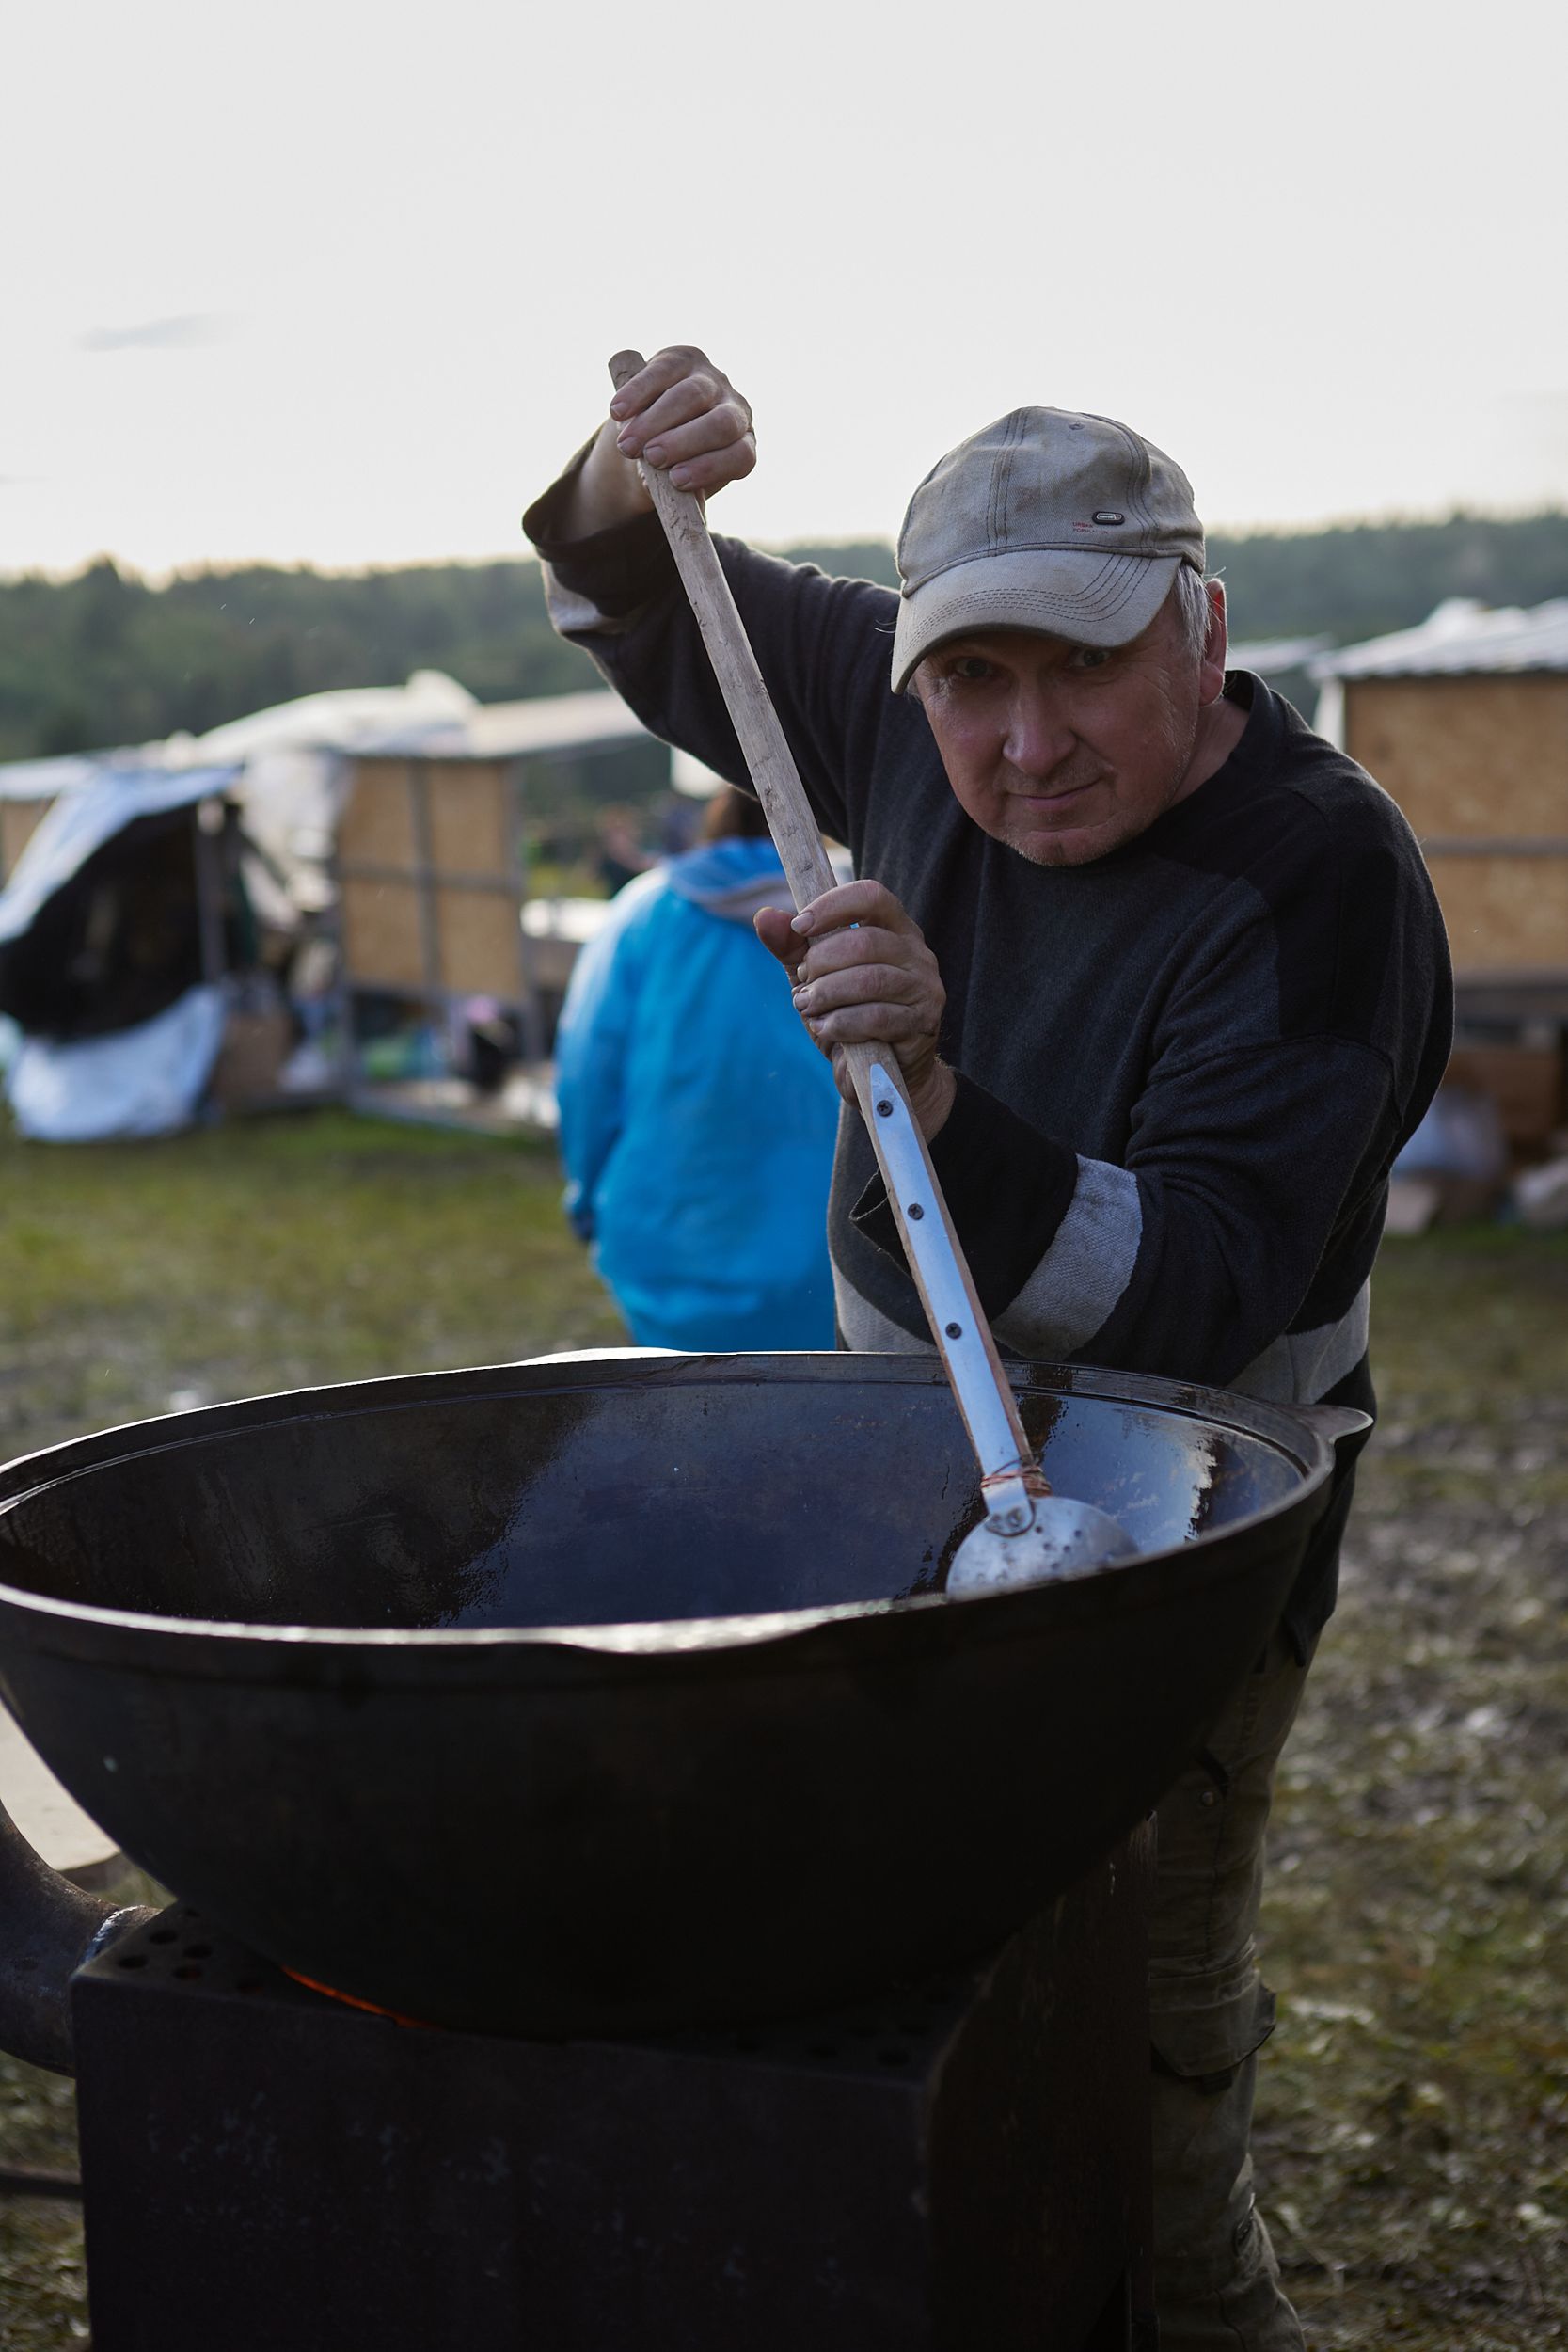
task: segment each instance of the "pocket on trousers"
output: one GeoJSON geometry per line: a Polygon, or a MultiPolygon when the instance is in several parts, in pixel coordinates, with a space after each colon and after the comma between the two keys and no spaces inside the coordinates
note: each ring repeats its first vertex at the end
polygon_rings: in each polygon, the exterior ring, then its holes
{"type": "Polygon", "coordinates": [[[1156,2065],[1170,2075],[1218,2090],[1270,2036],[1275,2024],[1275,1996],[1259,1978],[1247,1985],[1220,1998],[1167,2005],[1156,1995],[1150,2018],[1150,2033],[1156,2065]]]}

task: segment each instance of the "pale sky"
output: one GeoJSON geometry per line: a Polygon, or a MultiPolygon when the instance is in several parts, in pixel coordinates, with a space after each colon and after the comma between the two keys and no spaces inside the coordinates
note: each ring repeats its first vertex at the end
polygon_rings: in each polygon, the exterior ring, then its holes
{"type": "Polygon", "coordinates": [[[7,222],[0,325],[0,571],[71,567],[103,549],[144,570],[258,558],[342,566],[518,552],[517,514],[603,412],[610,350],[695,341],[725,366],[758,411],[760,469],[715,508],[722,527],[768,541],[894,534],[911,485],[962,435],[1022,401],[1093,408],[1127,419],[1184,464],[1212,527],[1568,502],[1568,360],[1562,136],[1568,10],[1505,0],[1465,8],[1338,0],[1315,8],[865,4],[861,0],[670,0],[663,8],[282,0],[250,8],[197,0],[89,0],[11,13],[0,120],[0,216],[7,222]]]}

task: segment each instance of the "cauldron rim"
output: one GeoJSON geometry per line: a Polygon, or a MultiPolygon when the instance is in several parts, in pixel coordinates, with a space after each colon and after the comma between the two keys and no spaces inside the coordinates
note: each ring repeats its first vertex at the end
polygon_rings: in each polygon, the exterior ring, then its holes
{"type": "MultiPolygon", "coordinates": [[[[373,1653],[379,1670],[401,1660],[415,1667],[440,1656],[504,1661],[514,1676],[519,1651],[534,1650],[549,1681],[578,1665],[601,1673],[641,1667],[717,1664],[753,1654],[774,1665],[784,1646],[804,1644],[815,1659],[822,1638],[901,1623],[928,1636],[961,1616],[964,1639],[1013,1639],[1048,1609],[1054,1619],[1101,1608],[1114,1588],[1118,1614],[1177,1581],[1204,1581],[1215,1552],[1233,1553],[1239,1536],[1307,1505],[1334,1470],[1334,1445],[1303,1410],[1167,1377],[1073,1364],[1019,1361],[1006,1366],[1015,1391],[1147,1407],[1260,1441],[1288,1457],[1301,1480],[1284,1506],[1277,1502],[1189,1539],[1069,1581],[952,1603],[940,1592],[719,1617],[468,1628],[400,1628],[278,1624],[131,1611],[57,1598],[0,1578],[0,1609],[20,1614],[42,1646],[72,1648],[72,1627],[90,1642],[94,1628],[156,1642],[188,1672],[242,1681],[274,1678],[233,1674],[235,1645],[270,1659],[289,1680],[309,1661],[329,1671],[373,1653]]],[[[843,1351],[754,1354],[591,1353],[584,1356],[395,1375],[261,1394],[119,1424],[0,1464],[0,1555],[8,1516],[22,1502],[128,1458],[206,1444],[249,1427],[415,1407],[436,1399],[706,1384],[720,1366],[730,1379],[942,1387],[945,1377],[934,1357],[843,1351]]]]}

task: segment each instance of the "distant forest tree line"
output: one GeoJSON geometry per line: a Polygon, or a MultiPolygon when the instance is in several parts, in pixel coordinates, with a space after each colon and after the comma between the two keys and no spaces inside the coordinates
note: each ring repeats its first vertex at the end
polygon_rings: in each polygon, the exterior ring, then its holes
{"type": "MultiPolygon", "coordinates": [[[[103,557],[65,580],[29,575],[0,580],[0,759],[133,744],[210,726],[323,689],[400,683],[417,667],[445,670],[484,702],[574,691],[597,682],[587,658],[555,639],[546,618],[538,566],[529,559],[343,573],[264,565],[195,571],[154,587],[103,557]]],[[[1418,623],[1444,597],[1465,596],[1491,605],[1531,605],[1568,593],[1568,512],[1513,519],[1458,515],[1445,521],[1380,524],[1210,539],[1210,565],[1226,579],[1234,636],[1255,640],[1323,634],[1342,644],[1418,623]]],[[[881,542],[788,549],[831,570],[893,582],[892,550],[881,542]]]]}

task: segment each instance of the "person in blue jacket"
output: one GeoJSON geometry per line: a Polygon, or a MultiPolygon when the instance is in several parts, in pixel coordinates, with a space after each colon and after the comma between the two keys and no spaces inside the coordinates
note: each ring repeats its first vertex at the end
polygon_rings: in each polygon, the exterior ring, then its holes
{"type": "Polygon", "coordinates": [[[568,1181],[564,1205],[639,1343],[695,1352],[832,1348],[835,1327],[825,1222],[839,1104],[832,1073],[795,1014],[788,984],[752,928],[758,908],[791,902],[759,805],[728,786],[709,803],[699,846],[625,886],[574,969],[557,1036],[560,1144],[568,1181]]]}

